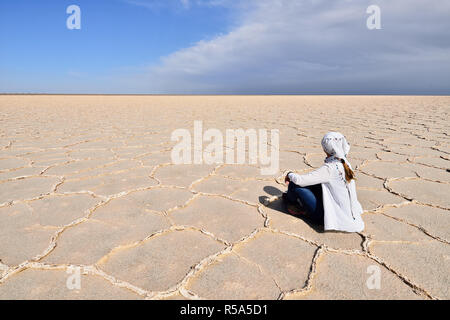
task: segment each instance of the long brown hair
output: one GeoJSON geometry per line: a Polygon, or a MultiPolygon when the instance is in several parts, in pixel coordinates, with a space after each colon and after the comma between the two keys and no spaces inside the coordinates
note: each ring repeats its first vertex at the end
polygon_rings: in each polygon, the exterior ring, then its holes
{"type": "Polygon", "coordinates": [[[345,173],[345,178],[348,184],[351,180],[355,179],[355,175],[353,171],[348,165],[345,161],[344,159],[340,159],[342,164],[343,164],[344,169],[345,173]]]}

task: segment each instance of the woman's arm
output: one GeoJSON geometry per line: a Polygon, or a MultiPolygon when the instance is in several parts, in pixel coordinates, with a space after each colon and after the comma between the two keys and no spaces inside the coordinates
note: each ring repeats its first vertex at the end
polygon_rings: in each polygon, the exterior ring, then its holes
{"type": "Polygon", "coordinates": [[[292,172],[287,175],[288,180],[289,180],[295,184],[302,187],[319,184],[329,182],[331,177],[331,172],[328,166],[325,165],[307,174],[301,175],[292,172]]]}

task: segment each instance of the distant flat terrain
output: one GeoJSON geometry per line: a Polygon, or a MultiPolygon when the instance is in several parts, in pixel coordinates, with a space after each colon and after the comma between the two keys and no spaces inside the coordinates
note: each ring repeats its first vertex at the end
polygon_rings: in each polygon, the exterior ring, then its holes
{"type": "Polygon", "coordinates": [[[417,96],[55,96],[2,95],[0,99],[0,299],[450,299],[450,144],[449,133],[450,97],[417,96]],[[349,159],[356,171],[358,197],[364,209],[365,230],[361,233],[326,232],[304,220],[288,215],[278,199],[286,188],[282,180],[287,170],[305,173],[321,165],[325,158],[319,142],[327,131],[341,131],[352,145],[349,159]],[[194,121],[203,121],[203,129],[217,129],[225,135],[227,129],[278,129],[280,133],[279,171],[273,175],[262,175],[259,164],[172,164],[171,152],[176,143],[170,139],[175,129],[193,130],[194,121]],[[373,272],[380,274],[380,288],[373,288],[373,272]]]}

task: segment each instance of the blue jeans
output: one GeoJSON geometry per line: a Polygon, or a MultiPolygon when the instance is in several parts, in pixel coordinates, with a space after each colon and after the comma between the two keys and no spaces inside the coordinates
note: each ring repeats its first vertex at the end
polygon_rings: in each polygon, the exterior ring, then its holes
{"type": "Polygon", "coordinates": [[[294,204],[300,205],[306,212],[309,217],[316,223],[323,224],[324,222],[324,214],[323,203],[322,188],[320,184],[305,187],[301,187],[291,182],[290,181],[288,188],[287,197],[288,201],[294,204]]]}

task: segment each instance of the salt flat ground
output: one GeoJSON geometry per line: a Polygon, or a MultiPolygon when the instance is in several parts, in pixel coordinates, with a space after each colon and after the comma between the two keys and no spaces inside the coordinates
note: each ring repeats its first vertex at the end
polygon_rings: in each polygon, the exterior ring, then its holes
{"type": "Polygon", "coordinates": [[[450,97],[325,96],[0,96],[0,299],[323,299],[450,299],[450,151],[449,128],[450,97]],[[304,220],[286,214],[277,197],[285,190],[282,179],[285,170],[307,172],[321,165],[324,157],[319,143],[323,133],[336,129],[346,135],[352,146],[349,159],[356,168],[358,196],[365,210],[363,217],[367,228],[360,234],[325,232],[304,220]],[[280,171],[271,177],[262,175],[255,165],[171,165],[172,131],[181,127],[192,131],[194,120],[202,120],[204,128],[231,129],[280,129],[280,171]],[[374,277],[380,270],[380,287],[373,289],[374,277]],[[78,269],[81,273],[78,290],[75,277],[78,269]]]}

